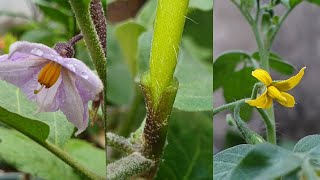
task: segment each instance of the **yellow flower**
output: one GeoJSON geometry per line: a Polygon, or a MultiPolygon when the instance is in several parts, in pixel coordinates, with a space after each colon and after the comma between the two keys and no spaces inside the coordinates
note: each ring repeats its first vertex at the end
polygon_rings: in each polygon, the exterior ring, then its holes
{"type": "Polygon", "coordinates": [[[252,72],[252,76],[253,76],[263,83],[266,87],[266,88],[265,92],[261,93],[263,94],[257,98],[253,100],[248,100],[245,102],[252,106],[256,106],[258,108],[270,108],[272,104],[273,99],[277,100],[280,104],[286,107],[294,107],[295,103],[295,100],[293,96],[285,92],[293,88],[299,83],[302,78],[304,74],[304,71],[306,67],[303,67],[299,72],[298,74],[286,80],[273,82],[271,77],[268,72],[262,69],[258,69],[252,72]]]}

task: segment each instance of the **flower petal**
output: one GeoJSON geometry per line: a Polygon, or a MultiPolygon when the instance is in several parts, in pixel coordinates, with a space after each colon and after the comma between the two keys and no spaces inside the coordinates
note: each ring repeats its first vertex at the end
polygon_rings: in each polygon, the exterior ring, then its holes
{"type": "MultiPolygon", "coordinates": [[[[62,79],[61,76],[60,76],[57,81],[52,87],[48,88],[43,88],[36,96],[36,101],[39,106],[38,111],[39,112],[43,112],[41,111],[48,112],[54,112],[58,110],[60,105],[60,99],[57,97],[59,96],[58,89],[61,88],[62,84],[61,86],[62,79]]],[[[38,83],[37,89],[38,89],[42,86],[38,83]]]]}
{"type": "Polygon", "coordinates": [[[257,69],[252,72],[252,76],[253,76],[263,83],[267,86],[268,86],[272,83],[272,79],[268,72],[262,69],[257,69]]]}
{"type": "Polygon", "coordinates": [[[298,74],[286,80],[277,82],[274,82],[271,84],[281,91],[287,91],[295,87],[301,80],[304,74],[304,71],[306,67],[303,67],[299,72],[298,74]]]}
{"type": "Polygon", "coordinates": [[[295,103],[295,100],[293,96],[285,92],[281,92],[282,96],[284,96],[286,99],[286,101],[278,101],[280,104],[286,107],[294,107],[295,103]]]}
{"type": "Polygon", "coordinates": [[[68,120],[76,126],[78,130],[75,135],[77,135],[84,131],[88,125],[88,116],[86,111],[88,111],[86,107],[84,106],[87,106],[82,100],[76,87],[74,74],[68,71],[64,68],[61,71],[62,77],[63,89],[61,93],[61,100],[62,98],[60,109],[66,116],[68,120]]]}
{"type": "Polygon", "coordinates": [[[250,106],[254,106],[258,108],[269,108],[271,106],[272,102],[272,98],[267,95],[267,89],[263,94],[256,99],[252,100],[246,100],[245,102],[249,104],[250,106]]]}
{"type": "MultiPolygon", "coordinates": [[[[2,58],[7,56],[1,56],[0,59],[0,80],[4,80],[19,87],[20,87],[26,83],[24,82],[26,82],[33,78],[34,74],[39,72],[39,68],[40,69],[49,61],[42,59],[43,60],[36,59],[20,60],[19,62],[15,61],[12,61],[12,59],[2,58]]],[[[28,56],[27,56],[23,58],[30,57],[28,56]]],[[[17,58],[12,57],[16,60],[17,58]]]]}
{"type": "Polygon", "coordinates": [[[73,58],[65,58],[61,56],[55,51],[49,47],[41,44],[19,41],[10,46],[10,56],[16,53],[24,53],[39,57],[56,62],[75,74],[77,79],[77,84],[81,84],[83,88],[82,89],[89,93],[93,100],[96,95],[102,91],[103,85],[101,81],[95,73],[90,69],[81,61],[77,59],[73,58]]]}
{"type": "Polygon", "coordinates": [[[27,54],[31,54],[35,56],[41,57],[45,54],[59,55],[56,51],[49,47],[42,44],[37,43],[33,43],[25,41],[17,41],[10,46],[9,53],[9,58],[17,52],[27,54]]]}
{"type": "Polygon", "coordinates": [[[270,97],[279,101],[287,101],[285,97],[283,96],[282,95],[280,91],[275,87],[273,86],[269,86],[267,89],[268,93],[267,93],[270,97]]]}

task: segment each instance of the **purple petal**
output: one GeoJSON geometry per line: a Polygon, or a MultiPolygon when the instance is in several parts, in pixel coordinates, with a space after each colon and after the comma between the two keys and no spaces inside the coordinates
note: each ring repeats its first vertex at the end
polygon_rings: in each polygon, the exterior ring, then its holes
{"type": "Polygon", "coordinates": [[[70,72],[63,68],[61,71],[62,77],[63,91],[62,89],[61,96],[61,103],[60,110],[65,114],[68,120],[76,126],[78,130],[75,135],[77,135],[76,136],[82,132],[86,129],[88,125],[87,104],[84,104],[82,100],[76,87],[75,82],[74,74],[70,73],[70,72]]]}
{"type": "MultiPolygon", "coordinates": [[[[61,85],[62,80],[61,76],[60,76],[57,81],[52,87],[48,88],[43,88],[36,96],[36,101],[39,106],[39,107],[38,111],[41,112],[42,111],[49,112],[53,112],[58,110],[60,106],[60,101],[58,97],[59,96],[58,89],[62,88],[62,83],[61,85]]],[[[37,88],[38,89],[42,86],[38,83],[37,88]]]]}
{"type": "Polygon", "coordinates": [[[22,53],[29,54],[40,57],[56,62],[75,74],[77,81],[77,85],[81,87],[82,94],[87,94],[93,99],[96,95],[102,91],[103,87],[102,83],[98,76],[81,61],[77,59],[73,58],[65,58],[61,56],[55,51],[49,47],[41,44],[25,42],[16,42],[11,46],[10,51],[10,57],[17,52],[22,53]]]}
{"type": "Polygon", "coordinates": [[[48,61],[43,59],[44,60],[38,60],[30,59],[26,61],[22,61],[16,62],[18,61],[12,61],[9,59],[4,58],[1,55],[0,60],[0,79],[6,81],[19,87],[23,86],[26,82],[33,78],[35,74],[37,74],[39,71],[48,61]]]}
{"type": "Polygon", "coordinates": [[[40,57],[42,57],[43,54],[48,54],[59,55],[56,51],[49,47],[42,44],[36,43],[32,43],[24,41],[18,41],[14,43],[10,46],[9,53],[9,57],[10,57],[16,52],[18,52],[26,54],[31,54],[40,57]]]}

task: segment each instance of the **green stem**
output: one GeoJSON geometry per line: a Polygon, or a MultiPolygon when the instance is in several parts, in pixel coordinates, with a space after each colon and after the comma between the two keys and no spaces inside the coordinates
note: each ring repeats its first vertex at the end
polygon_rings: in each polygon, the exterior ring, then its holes
{"type": "Polygon", "coordinates": [[[256,144],[265,142],[265,140],[258,134],[250,129],[245,122],[241,119],[240,114],[240,108],[241,106],[244,102],[237,104],[234,109],[234,116],[235,122],[237,126],[238,129],[247,143],[252,144],[256,144]]]}
{"type": "Polygon", "coordinates": [[[251,99],[255,99],[257,95],[259,90],[259,89],[264,85],[260,83],[256,83],[253,88],[251,96],[251,99]]]}
{"type": "Polygon", "coordinates": [[[150,64],[151,88],[152,98],[156,105],[160,98],[164,90],[171,84],[173,80],[173,76],[177,62],[180,46],[181,39],[184,28],[185,18],[187,13],[189,0],[158,0],[157,10],[156,17],[154,25],[154,31],[151,50],[150,59],[150,64]]]}
{"type": "Polygon", "coordinates": [[[273,122],[269,117],[266,111],[262,109],[258,108],[256,108],[260,114],[265,124],[267,132],[267,141],[271,143],[276,144],[276,133],[275,124],[273,124],[273,122]]]}
{"type": "Polygon", "coordinates": [[[214,109],[213,110],[213,116],[216,115],[216,114],[228,109],[233,109],[235,106],[244,102],[247,100],[249,100],[249,98],[245,98],[247,99],[242,99],[231,103],[225,104],[214,109]]]}
{"type": "Polygon", "coordinates": [[[108,145],[113,147],[119,150],[123,151],[127,153],[133,153],[135,150],[133,146],[125,137],[119,136],[113,133],[109,132],[108,131],[106,138],[107,136],[107,139],[108,145]]]}
{"type": "MultiPolygon", "coordinates": [[[[69,0],[69,2],[75,15],[78,24],[85,41],[91,57],[96,68],[98,74],[103,83],[104,87],[104,91],[103,95],[104,99],[104,103],[102,107],[103,111],[104,126],[106,132],[107,124],[107,100],[106,96],[107,92],[106,93],[107,81],[107,59],[99,40],[99,37],[95,29],[94,23],[92,21],[91,16],[89,11],[89,7],[90,1],[86,1],[87,3],[83,1],[77,0],[69,0]]],[[[105,140],[107,139],[106,137],[105,140]]]]}
{"type": "Polygon", "coordinates": [[[105,179],[105,177],[101,177],[92,172],[83,166],[77,161],[71,157],[68,153],[64,151],[55,145],[51,143],[48,142],[38,141],[34,139],[32,139],[38,142],[41,145],[54,154],[66,163],[72,167],[80,173],[87,177],[87,178],[96,180],[100,179],[101,180],[105,179]]]}

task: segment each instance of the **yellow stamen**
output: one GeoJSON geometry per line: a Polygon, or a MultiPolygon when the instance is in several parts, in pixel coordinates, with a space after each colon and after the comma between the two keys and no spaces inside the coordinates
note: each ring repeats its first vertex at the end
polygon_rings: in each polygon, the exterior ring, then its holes
{"type": "Polygon", "coordinates": [[[269,86],[267,89],[268,94],[271,98],[276,99],[279,101],[283,102],[287,102],[287,100],[276,87],[272,86],[269,86]]]}
{"type": "Polygon", "coordinates": [[[38,76],[38,81],[42,86],[39,90],[35,90],[35,94],[39,93],[42,89],[43,85],[44,86],[47,88],[49,88],[55,84],[55,83],[58,79],[60,75],[61,69],[61,65],[57,63],[53,62],[50,62],[43,67],[38,76]]]}

